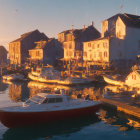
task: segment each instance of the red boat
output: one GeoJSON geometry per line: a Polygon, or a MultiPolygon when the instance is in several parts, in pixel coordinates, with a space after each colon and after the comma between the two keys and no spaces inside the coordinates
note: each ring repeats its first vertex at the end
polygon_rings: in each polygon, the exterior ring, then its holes
{"type": "Polygon", "coordinates": [[[14,127],[18,127],[27,125],[45,123],[55,121],[63,120],[69,118],[79,117],[92,114],[96,112],[98,110],[100,103],[101,102],[92,101],[81,99],[73,99],[69,96],[67,96],[63,94],[53,94],[39,93],[26,101],[23,105],[23,106],[14,107],[10,107],[4,108],[1,110],[0,111],[0,119],[3,124],[7,127],[11,128],[14,127]]]}

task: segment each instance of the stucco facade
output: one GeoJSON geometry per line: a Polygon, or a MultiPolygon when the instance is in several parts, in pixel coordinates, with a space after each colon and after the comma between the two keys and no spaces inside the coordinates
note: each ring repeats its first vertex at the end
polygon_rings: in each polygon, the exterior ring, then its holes
{"type": "Polygon", "coordinates": [[[109,38],[103,38],[105,39],[101,39],[93,41],[88,42],[84,42],[84,49],[83,60],[86,61],[91,61],[95,62],[96,61],[109,62],[109,38]]]}
{"type": "Polygon", "coordinates": [[[140,23],[136,20],[140,18],[139,16],[138,16],[126,14],[118,14],[102,22],[102,38],[97,39],[92,41],[86,42],[84,42],[84,55],[83,57],[84,61],[99,61],[103,63],[106,62],[110,63],[114,63],[116,65],[132,65],[136,60],[138,54],[140,54],[140,23]],[[106,50],[105,48],[106,45],[106,50]]]}
{"type": "Polygon", "coordinates": [[[38,63],[47,65],[45,64],[53,65],[53,67],[56,63],[57,59],[59,59],[63,58],[63,48],[61,44],[56,40],[58,39],[51,39],[47,41],[42,41],[36,42],[36,47],[33,49],[29,50],[29,58],[31,63],[38,63]]]}
{"type": "Polygon", "coordinates": [[[44,39],[48,39],[48,37],[43,33],[41,33],[37,30],[27,33],[26,33],[22,35],[21,36],[21,37],[9,43],[9,54],[10,64],[17,64],[15,65],[19,64],[18,65],[24,64],[24,63],[29,55],[28,52],[29,49],[33,49],[35,47],[35,43],[34,42],[44,39]]]}
{"type": "Polygon", "coordinates": [[[62,44],[64,49],[64,59],[62,60],[67,61],[74,59],[79,61],[79,62],[83,60],[83,42],[86,41],[92,40],[100,37],[100,33],[97,31],[93,25],[87,27],[83,26],[85,27],[82,29],[74,29],[65,31],[58,34],[58,42],[59,40],[62,44]]]}

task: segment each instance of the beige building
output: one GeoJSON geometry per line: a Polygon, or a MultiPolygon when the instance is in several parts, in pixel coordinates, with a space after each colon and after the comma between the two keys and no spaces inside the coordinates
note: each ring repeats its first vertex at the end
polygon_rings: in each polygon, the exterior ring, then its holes
{"type": "Polygon", "coordinates": [[[44,33],[40,33],[38,30],[34,30],[34,31],[29,32],[22,35],[21,36],[21,37],[9,43],[9,52],[10,64],[17,64],[19,65],[24,64],[25,60],[26,62],[26,58],[30,55],[28,55],[28,51],[29,49],[33,49],[35,47],[35,43],[34,42],[44,39],[48,39],[48,38],[44,33]]]}
{"type": "Polygon", "coordinates": [[[62,60],[67,61],[74,59],[80,61],[83,59],[83,42],[86,41],[92,40],[100,37],[100,33],[97,30],[93,25],[93,23],[91,26],[85,27],[82,29],[74,29],[65,31],[58,34],[58,42],[59,40],[62,44],[64,48],[64,59],[62,60]]]}
{"type": "Polygon", "coordinates": [[[95,40],[91,41],[84,42],[84,46],[83,51],[84,52],[83,59],[86,62],[90,62],[88,63],[95,64],[100,63],[101,65],[107,63],[109,66],[109,64],[113,64],[120,67],[120,66],[124,66],[128,67],[134,64],[136,60],[138,54],[140,54],[140,21],[139,23],[140,16],[127,14],[126,13],[124,14],[119,14],[115,15],[108,19],[103,21],[102,24],[102,37],[95,40]]]}
{"type": "Polygon", "coordinates": [[[109,37],[105,37],[107,38],[100,38],[93,41],[85,42],[84,43],[84,47],[83,52],[84,50],[83,59],[84,61],[95,62],[102,62],[106,63],[109,62],[109,37]]]}
{"type": "Polygon", "coordinates": [[[29,50],[29,58],[31,63],[40,64],[45,64],[45,65],[47,64],[55,66],[57,62],[57,59],[61,59],[63,56],[63,48],[60,42],[58,42],[58,40],[53,38],[48,40],[43,40],[36,42],[34,43],[36,43],[36,47],[33,49],[29,50]]]}

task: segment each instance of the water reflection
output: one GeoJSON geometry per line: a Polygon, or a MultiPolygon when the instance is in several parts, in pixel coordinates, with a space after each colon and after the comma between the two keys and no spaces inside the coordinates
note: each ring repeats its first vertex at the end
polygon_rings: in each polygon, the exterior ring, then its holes
{"type": "Polygon", "coordinates": [[[2,82],[1,81],[0,79],[0,92],[1,94],[3,90],[4,92],[8,87],[8,85],[2,82]]]}
{"type": "Polygon", "coordinates": [[[63,89],[65,90],[65,94],[72,96],[74,98],[82,98],[87,99],[85,98],[92,100],[97,100],[102,96],[102,92],[100,91],[104,88],[100,87],[96,87],[93,85],[92,84],[87,86],[88,85],[84,86],[73,86],[73,87],[58,85],[42,83],[31,81],[29,82],[9,82],[6,84],[5,84],[2,82],[1,81],[1,86],[2,84],[7,85],[4,87],[7,87],[9,83],[9,87],[8,92],[10,100],[14,102],[23,102],[29,98],[37,94],[38,93],[43,92],[47,92],[48,90],[52,92],[57,88],[58,89],[63,89]]]}
{"type": "Polygon", "coordinates": [[[29,89],[27,87],[27,83],[21,82],[11,82],[9,85],[9,96],[11,100],[15,102],[19,102],[24,101],[29,98],[29,89]]]}
{"type": "MultiPolygon", "coordinates": [[[[113,127],[117,128],[119,130],[114,132],[119,136],[123,133],[128,134],[132,131],[138,130],[137,136],[138,135],[139,137],[140,124],[140,120],[134,118],[119,112],[115,109],[113,109],[107,106],[103,106],[99,111],[99,119],[98,116],[97,116],[85,118],[81,118],[77,120],[71,120],[63,122],[59,122],[54,124],[49,124],[40,126],[36,126],[31,128],[12,129],[8,129],[3,135],[3,139],[34,139],[39,138],[37,139],[44,138],[55,138],[55,136],[60,136],[60,138],[64,136],[68,137],[74,133],[81,132],[85,128],[87,128],[87,133],[88,131],[88,127],[86,126],[92,125],[96,127],[95,121],[96,122],[105,122],[100,124],[102,128],[103,125],[103,129],[110,129],[110,128],[114,131],[113,127]],[[119,132],[122,131],[124,132],[119,132]]],[[[92,100],[99,100],[104,94],[104,87],[96,87],[93,85],[86,85],[69,87],[67,86],[56,85],[41,83],[30,81],[32,82],[10,82],[9,85],[9,90],[5,90],[8,96],[9,95],[11,101],[15,102],[19,102],[24,101],[30,97],[40,92],[45,92],[48,90],[52,91],[55,89],[53,88],[65,89],[65,93],[73,97],[74,98],[86,98],[88,94],[89,95],[89,99],[92,100]]],[[[128,94],[122,94],[116,93],[114,94],[109,94],[109,97],[113,98],[116,100],[123,100],[129,97],[128,94]]],[[[93,128],[90,129],[94,131],[91,133],[94,138],[94,132],[96,131],[100,137],[101,134],[102,136],[101,132],[97,130],[99,129],[93,128]]],[[[1,98],[2,98],[4,94],[0,94],[1,98]]],[[[108,135],[106,132],[102,135],[108,135]]],[[[98,123],[97,126],[98,128],[98,123]]]]}
{"type": "Polygon", "coordinates": [[[99,118],[106,123],[114,126],[118,128],[119,131],[129,131],[135,128],[135,129],[140,130],[140,119],[138,119],[129,115],[125,114],[122,112],[118,112],[117,109],[108,107],[109,106],[103,106],[99,111],[99,118]]]}
{"type": "Polygon", "coordinates": [[[100,121],[100,120],[97,115],[91,115],[93,116],[82,117],[84,118],[79,118],[74,120],[60,121],[56,123],[46,124],[37,126],[29,127],[9,129],[3,135],[3,139],[6,140],[17,140],[34,139],[47,138],[45,139],[53,138],[57,136],[69,137],[72,133],[76,133],[76,132],[80,131],[86,127],[90,125],[100,121]]]}
{"type": "Polygon", "coordinates": [[[103,89],[103,87],[96,87],[93,85],[92,84],[88,86],[87,85],[85,86],[81,85],[83,86],[78,85],[80,86],[72,86],[74,87],[59,85],[48,84],[42,83],[32,81],[28,83],[28,85],[30,92],[30,96],[32,96],[38,93],[39,92],[41,92],[49,89],[49,90],[53,91],[56,88],[60,89],[64,89],[66,94],[69,95],[70,95],[74,98],[80,97],[81,98],[86,98],[88,94],[89,99],[92,100],[98,100],[102,95],[101,89],[103,89]]]}

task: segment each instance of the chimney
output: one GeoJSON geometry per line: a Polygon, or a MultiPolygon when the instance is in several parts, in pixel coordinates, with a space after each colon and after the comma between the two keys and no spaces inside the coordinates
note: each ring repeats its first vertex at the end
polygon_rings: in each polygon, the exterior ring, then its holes
{"type": "Polygon", "coordinates": [[[91,25],[94,26],[94,22],[92,21],[91,25]]]}
{"type": "Polygon", "coordinates": [[[84,31],[87,27],[85,24],[83,27],[83,29],[84,31]]]}

